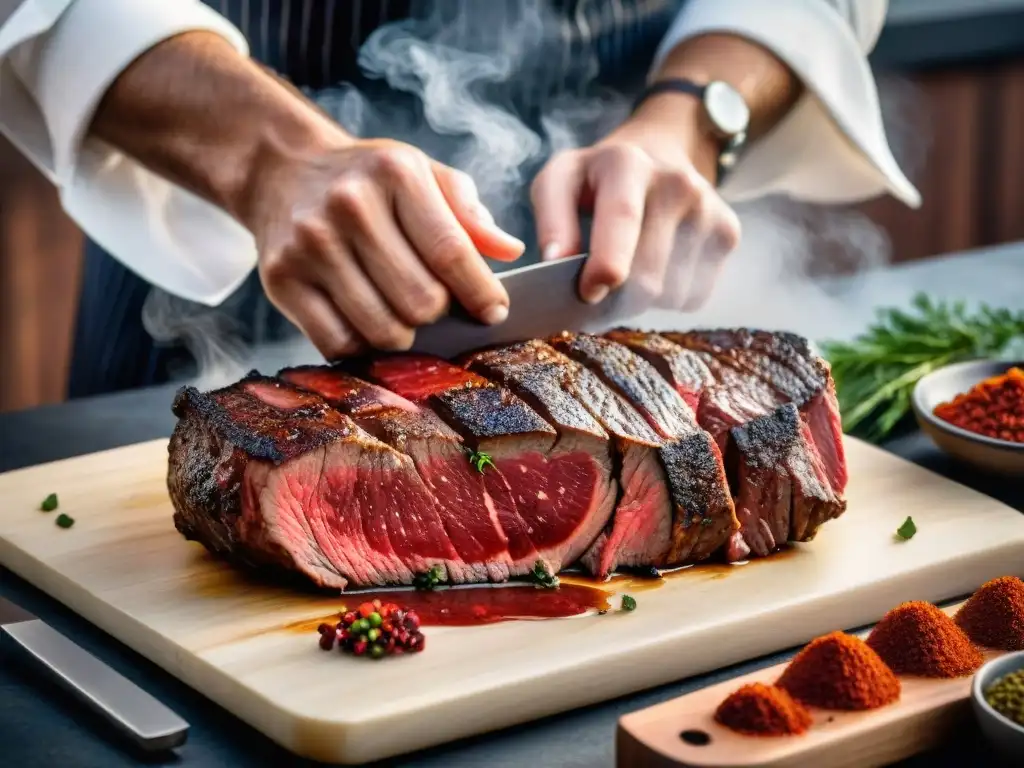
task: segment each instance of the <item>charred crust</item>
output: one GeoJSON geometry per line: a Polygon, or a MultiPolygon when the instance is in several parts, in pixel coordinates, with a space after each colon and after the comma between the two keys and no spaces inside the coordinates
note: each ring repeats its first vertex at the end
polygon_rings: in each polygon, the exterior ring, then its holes
{"type": "Polygon", "coordinates": [[[731,503],[718,454],[708,433],[701,431],[666,444],[658,449],[659,459],[666,476],[671,497],[676,510],[683,510],[681,525],[688,528],[707,519],[723,514],[730,515],[731,503]]]}
{"type": "Polygon", "coordinates": [[[779,407],[772,413],[731,428],[730,435],[740,453],[744,456],[746,464],[754,468],[767,469],[782,465],[790,452],[801,439],[801,419],[796,405],[788,403],[779,407]]]}
{"type": "Polygon", "coordinates": [[[523,401],[504,388],[492,387],[477,387],[466,389],[453,388],[432,398],[443,418],[447,415],[449,422],[475,440],[519,434],[544,434],[555,435],[555,430],[523,401]]]}

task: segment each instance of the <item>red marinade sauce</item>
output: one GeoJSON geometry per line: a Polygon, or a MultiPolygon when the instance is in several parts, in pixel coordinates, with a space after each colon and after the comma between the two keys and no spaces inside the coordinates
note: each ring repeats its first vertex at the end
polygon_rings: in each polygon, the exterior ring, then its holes
{"type": "MultiPolygon", "coordinates": [[[[383,603],[391,602],[416,612],[424,626],[469,626],[489,624],[512,620],[566,618],[583,614],[589,611],[605,611],[610,609],[609,592],[596,587],[562,583],[555,589],[538,588],[533,586],[446,588],[429,591],[397,590],[360,591],[342,594],[338,602],[351,610],[360,604],[378,599],[383,603]]],[[[331,617],[302,621],[288,627],[303,631],[314,629],[323,621],[330,622],[335,613],[331,617]]]]}

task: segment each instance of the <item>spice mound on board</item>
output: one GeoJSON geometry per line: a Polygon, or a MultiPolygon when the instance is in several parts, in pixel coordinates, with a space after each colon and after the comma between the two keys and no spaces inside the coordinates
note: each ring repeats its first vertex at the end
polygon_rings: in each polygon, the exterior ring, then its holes
{"type": "Polygon", "coordinates": [[[1007,373],[987,379],[966,392],[958,395],[951,401],[936,406],[933,412],[935,416],[962,429],[985,436],[1012,442],[1024,443],[1024,368],[1011,368],[1007,373]]]}
{"type": "Polygon", "coordinates": [[[796,735],[806,732],[812,723],[812,717],[806,707],[781,688],[760,683],[743,685],[721,702],[715,713],[715,720],[722,725],[742,734],[757,736],[773,736],[796,735]]]}
{"type": "Polygon", "coordinates": [[[950,678],[966,676],[977,670],[984,661],[983,655],[951,617],[930,603],[915,601],[901,604],[887,613],[871,632],[866,642],[892,671],[898,674],[940,678],[950,678]]]}
{"type": "Polygon", "coordinates": [[[318,628],[320,649],[327,651],[332,650],[337,642],[340,652],[377,659],[387,656],[421,652],[425,646],[425,638],[420,629],[420,620],[416,612],[392,603],[383,604],[378,598],[370,602],[361,604],[356,611],[343,610],[336,625],[321,623],[318,628]]]}
{"type": "Polygon", "coordinates": [[[955,616],[955,621],[976,644],[996,650],[1015,651],[1024,650],[1024,581],[1014,576],[1007,576],[994,579],[984,584],[961,608],[955,616]]]}
{"type": "Polygon", "coordinates": [[[1006,675],[999,679],[985,691],[985,698],[988,704],[1003,716],[1016,723],[1024,726],[1024,669],[1006,675]]]}
{"type": "Polygon", "coordinates": [[[802,649],[786,668],[776,684],[805,704],[831,710],[867,710],[890,704],[900,697],[901,685],[893,672],[862,639],[840,632],[834,632],[814,640],[802,649]]]}

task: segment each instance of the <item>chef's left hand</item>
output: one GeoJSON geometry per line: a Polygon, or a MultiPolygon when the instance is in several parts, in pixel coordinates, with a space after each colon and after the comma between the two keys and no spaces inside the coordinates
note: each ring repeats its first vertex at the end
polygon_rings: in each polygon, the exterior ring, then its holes
{"type": "Polygon", "coordinates": [[[535,179],[531,192],[540,244],[545,259],[569,256],[581,251],[579,209],[591,209],[593,217],[588,259],[579,283],[580,296],[595,304],[627,281],[638,286],[657,306],[690,309],[704,303],[725,257],[738,245],[740,233],[739,219],[712,187],[718,148],[695,127],[687,130],[686,113],[666,115],[662,104],[652,104],[593,147],[558,152],[535,179]]]}

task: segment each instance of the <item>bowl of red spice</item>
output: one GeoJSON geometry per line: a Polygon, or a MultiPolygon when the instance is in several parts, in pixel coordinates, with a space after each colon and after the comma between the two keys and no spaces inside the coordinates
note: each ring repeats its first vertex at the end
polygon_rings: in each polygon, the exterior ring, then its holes
{"type": "Polygon", "coordinates": [[[921,378],[913,390],[912,406],[919,425],[940,449],[959,460],[990,472],[1015,476],[1024,476],[1024,362],[981,360],[948,365],[921,378]]]}

